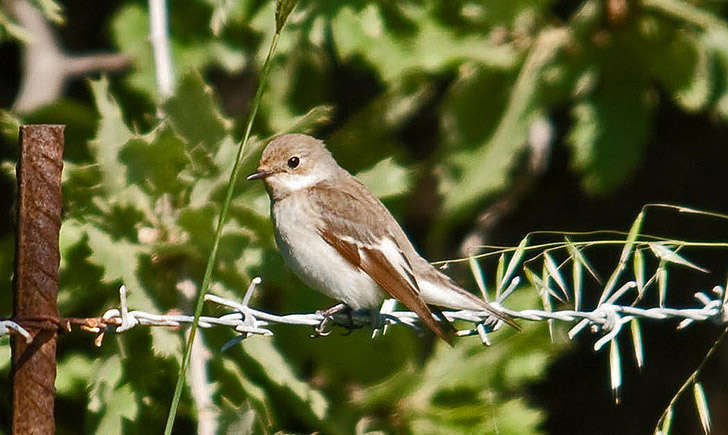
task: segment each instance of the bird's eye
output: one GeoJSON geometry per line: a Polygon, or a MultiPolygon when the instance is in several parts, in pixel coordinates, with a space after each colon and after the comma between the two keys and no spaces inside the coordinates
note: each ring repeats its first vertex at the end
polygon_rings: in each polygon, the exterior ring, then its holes
{"type": "Polygon", "coordinates": [[[298,157],[294,156],[295,157],[291,157],[288,161],[287,164],[290,168],[294,169],[299,165],[300,161],[300,160],[298,157]]]}

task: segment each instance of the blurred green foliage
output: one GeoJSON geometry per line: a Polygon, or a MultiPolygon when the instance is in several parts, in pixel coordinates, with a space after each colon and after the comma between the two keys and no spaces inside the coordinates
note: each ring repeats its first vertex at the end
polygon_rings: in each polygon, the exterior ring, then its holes
{"type": "MultiPolygon", "coordinates": [[[[589,194],[605,194],[625,184],[641,161],[658,100],[669,98],[686,112],[707,111],[720,118],[728,117],[728,28],[720,17],[722,3],[657,0],[624,3],[625,10],[612,9],[610,1],[563,2],[534,0],[483,3],[423,0],[397,2],[375,1],[299,2],[282,36],[243,171],[252,171],[265,138],[287,130],[323,135],[340,163],[356,174],[398,214],[427,213],[429,251],[451,248],[453,229],[468,226],[492,199],[509,187],[524,155],[532,123],[565,108],[573,119],[565,140],[571,148],[572,166],[589,194]],[[437,200],[428,210],[412,212],[412,197],[425,181],[434,182],[437,200]],[[435,116],[417,122],[425,110],[435,116]]],[[[122,76],[90,80],[90,101],[64,99],[30,114],[1,113],[2,135],[14,144],[17,122],[64,122],[69,125],[64,176],[60,310],[65,316],[95,316],[116,305],[119,284],[129,287],[132,308],[154,312],[192,311],[192,299],[178,288],[185,281],[200,284],[224,190],[241,134],[240,120],[221,108],[220,102],[235,100],[215,77],[243,77],[244,85],[233,88],[243,113],[275,27],[273,1],[192,0],[170,3],[170,36],[177,81],[175,96],[163,101],[157,91],[146,2],[122,1],[105,27],[114,46],[133,58],[133,68],[122,76]]],[[[528,326],[523,333],[497,333],[492,347],[484,350],[476,339],[461,339],[453,349],[438,342],[430,345],[410,331],[394,328],[389,335],[372,342],[364,332],[309,341],[303,328],[277,327],[275,339],[254,337],[223,354],[218,350],[233,334],[223,330],[203,331],[202,336],[211,353],[208,372],[221,431],[356,433],[375,431],[410,433],[536,433],[543,414],[524,399],[524,386],[540,376],[556,347],[549,345],[545,326],[528,326]]],[[[100,350],[85,341],[65,336],[59,348],[58,397],[80,406],[74,412],[58,416],[58,433],[161,432],[182,347],[182,332],[154,328],[107,338],[100,350]]],[[[277,312],[309,312],[332,303],[299,283],[283,265],[274,246],[266,196],[260,184],[239,183],[214,274],[213,292],[237,300],[254,275],[265,281],[253,304],[277,312]]],[[[9,307],[12,236],[2,238],[2,307],[9,307]]],[[[29,35],[0,8],[0,38],[26,39],[29,35]]],[[[196,424],[196,409],[188,394],[178,415],[180,428],[196,424]]],[[[509,302],[514,309],[535,306],[535,292],[523,288],[509,302]]],[[[48,19],[58,22],[64,13],[52,0],[38,0],[48,19]]],[[[8,372],[7,346],[3,345],[2,371],[8,372]]],[[[2,166],[12,178],[12,164],[2,166]]]]}

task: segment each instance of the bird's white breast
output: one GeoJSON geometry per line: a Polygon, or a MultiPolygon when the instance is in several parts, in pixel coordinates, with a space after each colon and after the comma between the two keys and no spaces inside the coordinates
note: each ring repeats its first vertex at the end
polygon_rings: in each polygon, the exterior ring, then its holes
{"type": "Polygon", "coordinates": [[[318,220],[317,211],[312,209],[304,196],[295,194],[274,203],[272,213],[275,226],[275,235],[278,246],[285,263],[303,281],[309,286],[327,295],[348,305],[354,309],[377,307],[384,298],[384,293],[368,275],[352,265],[321,237],[316,226],[318,220]]]}

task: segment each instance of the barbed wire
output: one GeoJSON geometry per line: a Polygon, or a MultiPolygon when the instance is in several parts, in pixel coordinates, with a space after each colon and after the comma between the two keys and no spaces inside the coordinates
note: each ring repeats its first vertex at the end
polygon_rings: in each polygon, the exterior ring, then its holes
{"type": "MultiPolygon", "coordinates": [[[[618,336],[624,325],[634,320],[680,320],[677,328],[682,329],[696,322],[712,322],[719,325],[728,325],[728,294],[722,286],[715,286],[711,292],[696,292],[695,297],[702,307],[681,309],[665,307],[642,308],[629,305],[620,305],[615,302],[630,290],[638,287],[635,281],[626,282],[604,302],[591,311],[564,310],[555,311],[532,309],[517,311],[506,308],[501,303],[520,285],[520,277],[515,277],[492,305],[515,319],[530,321],[549,321],[576,322],[567,335],[572,339],[589,325],[594,333],[604,333],[594,344],[594,349],[598,350],[618,336]]],[[[373,329],[372,338],[385,334],[390,325],[399,325],[421,330],[420,322],[416,313],[404,310],[395,311],[396,302],[393,298],[385,301],[379,311],[366,310],[346,311],[327,316],[322,312],[299,314],[278,315],[258,310],[249,306],[250,300],[262,280],[256,276],[249,285],[242,302],[211,294],[205,295],[205,300],[228,308],[234,311],[218,316],[201,316],[199,323],[200,328],[229,327],[241,334],[227,343],[223,350],[252,335],[272,336],[273,332],[269,327],[274,324],[283,324],[313,327],[321,331],[324,325],[338,326],[350,330],[368,327],[373,329]]],[[[63,318],[59,321],[61,328],[70,331],[72,325],[78,325],[85,331],[97,334],[96,345],[100,346],[106,332],[122,333],[138,326],[180,327],[193,322],[195,316],[184,314],[157,314],[128,309],[126,285],[120,287],[120,307],[108,310],[100,317],[84,318],[63,318]]],[[[449,322],[462,321],[473,324],[472,328],[456,331],[458,336],[478,335],[485,345],[491,344],[487,333],[500,329],[504,323],[483,311],[460,310],[441,312],[449,322]]],[[[15,333],[22,335],[26,341],[32,340],[32,335],[17,322],[6,320],[0,322],[0,336],[15,333]]],[[[329,334],[318,332],[312,336],[329,334]]]]}

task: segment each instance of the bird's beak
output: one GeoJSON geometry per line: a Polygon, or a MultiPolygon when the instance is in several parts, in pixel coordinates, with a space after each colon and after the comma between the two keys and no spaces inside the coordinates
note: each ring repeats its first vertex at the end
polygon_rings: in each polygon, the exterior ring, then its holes
{"type": "Polygon", "coordinates": [[[249,175],[246,179],[248,181],[260,179],[264,179],[269,176],[273,174],[273,171],[270,171],[259,169],[249,175]]]}

